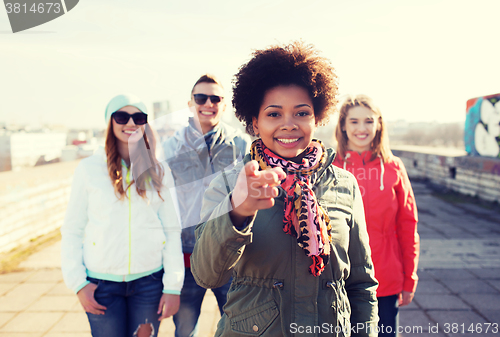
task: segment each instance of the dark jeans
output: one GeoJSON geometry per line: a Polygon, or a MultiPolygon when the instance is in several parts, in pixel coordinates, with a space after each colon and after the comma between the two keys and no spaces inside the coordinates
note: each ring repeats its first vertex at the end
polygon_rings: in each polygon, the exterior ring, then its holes
{"type": "MultiPolygon", "coordinates": [[[[173,316],[173,320],[176,327],[175,333],[175,337],[191,337],[196,336],[198,328],[198,319],[200,314],[202,302],[206,292],[205,288],[201,287],[196,283],[192,274],[190,268],[186,268],[184,282],[180,298],[180,307],[178,312],[173,316]]],[[[229,282],[221,287],[213,289],[212,290],[217,300],[221,316],[223,312],[222,309],[226,302],[226,298],[231,282],[229,282]]]]}
{"type": "Polygon", "coordinates": [[[104,315],[96,315],[87,313],[93,337],[131,337],[141,324],[151,323],[153,330],[151,336],[156,337],[160,323],[157,311],[162,294],[163,286],[162,282],[163,270],[133,281],[127,282],[118,282],[108,281],[87,277],[89,281],[97,285],[94,296],[98,303],[107,307],[104,315]]]}
{"type": "Polygon", "coordinates": [[[392,337],[396,336],[397,329],[398,323],[398,313],[399,309],[398,302],[398,295],[390,295],[392,296],[378,297],[379,321],[378,325],[380,330],[379,331],[379,337],[392,337]]]}

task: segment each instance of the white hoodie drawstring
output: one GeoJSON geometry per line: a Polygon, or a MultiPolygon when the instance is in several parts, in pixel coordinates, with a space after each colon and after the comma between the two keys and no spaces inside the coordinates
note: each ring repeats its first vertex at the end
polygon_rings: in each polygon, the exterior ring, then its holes
{"type": "Polygon", "coordinates": [[[346,170],[346,163],[347,159],[351,156],[350,153],[346,153],[344,160],[343,169],[346,170]]]}
{"type": "Polygon", "coordinates": [[[384,190],[383,178],[384,176],[384,164],[382,158],[379,153],[379,155],[378,156],[380,160],[381,171],[380,180],[380,189],[381,191],[384,190]]]}

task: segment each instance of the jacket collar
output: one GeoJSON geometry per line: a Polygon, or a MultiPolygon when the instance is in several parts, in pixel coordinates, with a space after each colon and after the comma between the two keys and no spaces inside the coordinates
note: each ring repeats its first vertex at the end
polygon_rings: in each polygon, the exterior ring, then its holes
{"type": "Polygon", "coordinates": [[[371,165],[380,165],[380,191],[384,190],[384,179],[383,181],[385,171],[385,167],[380,155],[378,155],[375,159],[371,160],[372,151],[365,151],[360,154],[355,151],[347,151],[345,157],[343,161],[343,168],[346,169],[348,164],[357,165],[365,165],[369,163],[371,165]]]}
{"type": "Polygon", "coordinates": [[[369,162],[373,153],[371,153],[373,152],[369,150],[361,153],[359,153],[355,151],[346,151],[344,162],[358,163],[362,163],[365,164],[369,162]]]}
{"type": "Polygon", "coordinates": [[[178,139],[178,146],[177,150],[180,151],[184,147],[191,149],[189,150],[201,151],[208,146],[210,151],[216,145],[222,141],[224,135],[224,130],[222,126],[222,122],[215,126],[212,130],[205,134],[198,130],[195,124],[194,118],[190,117],[189,120],[188,125],[177,132],[174,137],[178,139]]]}

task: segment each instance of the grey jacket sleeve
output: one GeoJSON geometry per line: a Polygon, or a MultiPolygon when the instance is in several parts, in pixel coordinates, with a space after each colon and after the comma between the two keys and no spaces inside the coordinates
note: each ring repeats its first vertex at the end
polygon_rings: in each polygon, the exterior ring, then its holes
{"type": "Polygon", "coordinates": [[[239,172],[243,166],[239,164],[231,172],[226,175],[226,181],[223,174],[213,180],[206,192],[204,198],[201,217],[203,222],[197,226],[195,233],[197,240],[191,258],[191,271],[197,283],[204,288],[217,288],[227,283],[231,276],[232,270],[239,260],[244,250],[246,245],[252,243],[252,236],[251,229],[253,225],[253,218],[249,222],[247,226],[240,230],[236,229],[233,225],[229,215],[231,208],[230,194],[225,181],[229,182],[229,186],[234,186],[239,172]]]}
{"type": "Polygon", "coordinates": [[[237,138],[239,139],[236,139],[237,145],[239,147],[242,157],[244,157],[248,152],[249,154],[251,143],[252,143],[250,137],[246,134],[242,134],[242,135],[237,138]]]}
{"type": "Polygon", "coordinates": [[[369,244],[369,240],[365,221],[363,204],[361,194],[357,182],[353,178],[353,201],[350,236],[350,243],[348,252],[351,263],[350,275],[346,281],[346,289],[351,307],[351,326],[354,327],[353,335],[358,336],[364,336],[377,337],[378,310],[376,292],[378,281],[375,279],[369,244]]]}

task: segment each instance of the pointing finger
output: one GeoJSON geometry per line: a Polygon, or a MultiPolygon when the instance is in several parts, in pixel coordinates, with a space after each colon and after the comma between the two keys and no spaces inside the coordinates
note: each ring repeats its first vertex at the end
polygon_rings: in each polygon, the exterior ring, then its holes
{"type": "Polygon", "coordinates": [[[258,177],[261,184],[264,185],[275,186],[279,184],[281,180],[280,177],[279,171],[277,171],[273,169],[267,169],[269,170],[260,171],[257,173],[257,177],[258,177]]]}
{"type": "Polygon", "coordinates": [[[280,181],[286,178],[286,174],[283,169],[279,167],[275,167],[274,169],[273,167],[274,172],[276,172],[278,176],[278,178],[280,181]]]}
{"type": "Polygon", "coordinates": [[[248,176],[255,176],[259,169],[259,165],[258,165],[257,161],[253,160],[245,164],[245,174],[248,176]]]}

